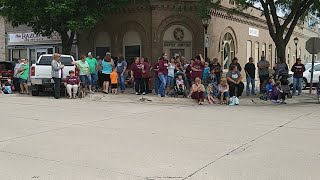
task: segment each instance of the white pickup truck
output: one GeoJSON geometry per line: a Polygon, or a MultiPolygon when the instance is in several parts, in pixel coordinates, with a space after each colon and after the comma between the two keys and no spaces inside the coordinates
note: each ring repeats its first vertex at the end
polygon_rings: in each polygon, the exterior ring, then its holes
{"type": "MultiPolygon", "coordinates": [[[[50,54],[46,54],[40,56],[35,64],[32,65],[30,69],[30,77],[32,88],[32,95],[34,96],[38,96],[40,92],[43,92],[47,90],[51,90],[52,91],[54,83],[52,77],[51,72],[52,70],[51,63],[53,59],[52,56],[54,55],[50,54]]],[[[61,63],[65,66],[63,70],[63,81],[68,75],[70,70],[74,70],[77,75],[76,66],[72,63],[76,60],[70,55],[61,55],[61,63]]]]}

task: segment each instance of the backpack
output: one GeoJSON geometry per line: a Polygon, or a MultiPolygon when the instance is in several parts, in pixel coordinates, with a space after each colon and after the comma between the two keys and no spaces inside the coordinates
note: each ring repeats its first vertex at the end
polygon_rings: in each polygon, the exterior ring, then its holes
{"type": "Polygon", "coordinates": [[[235,96],[234,96],[230,98],[229,103],[230,106],[239,105],[239,99],[235,96]]]}

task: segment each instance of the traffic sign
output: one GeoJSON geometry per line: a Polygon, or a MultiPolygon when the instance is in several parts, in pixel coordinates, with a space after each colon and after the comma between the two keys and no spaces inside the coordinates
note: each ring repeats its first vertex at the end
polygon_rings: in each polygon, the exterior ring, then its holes
{"type": "Polygon", "coordinates": [[[320,38],[316,37],[313,37],[309,39],[306,43],[306,50],[311,54],[318,54],[320,51],[320,38]]]}

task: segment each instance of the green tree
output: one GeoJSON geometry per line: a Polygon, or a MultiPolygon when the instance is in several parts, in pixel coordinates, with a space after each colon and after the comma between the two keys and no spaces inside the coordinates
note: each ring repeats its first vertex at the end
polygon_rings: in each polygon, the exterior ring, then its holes
{"type": "Polygon", "coordinates": [[[113,10],[127,4],[130,0],[0,0],[2,7],[0,11],[1,15],[5,17],[14,27],[24,24],[31,27],[35,33],[46,36],[50,36],[55,31],[61,35],[62,45],[62,50],[63,54],[70,54],[75,35],[76,35],[77,31],[82,30],[89,29],[95,26],[97,22],[101,21],[105,16],[106,12],[113,10]]]}
{"type": "MultiPolygon", "coordinates": [[[[237,8],[232,9],[236,11],[233,12],[242,12],[242,10],[253,6],[254,5],[260,5],[267,23],[270,35],[276,46],[277,50],[277,54],[285,63],[286,56],[285,51],[288,43],[299,20],[304,19],[307,14],[312,14],[319,17],[320,7],[320,0],[233,0],[237,8]],[[279,12],[286,14],[284,17],[279,17],[279,12]]],[[[207,14],[209,9],[218,7],[215,5],[220,3],[220,1],[214,1],[217,3],[212,3],[212,0],[199,0],[198,5],[201,18],[207,14]]]]}

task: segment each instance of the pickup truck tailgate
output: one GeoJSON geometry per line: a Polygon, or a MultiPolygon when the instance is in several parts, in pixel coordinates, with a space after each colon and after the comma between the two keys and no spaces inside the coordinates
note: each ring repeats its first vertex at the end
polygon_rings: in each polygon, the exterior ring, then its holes
{"type": "Polygon", "coordinates": [[[35,78],[52,78],[51,71],[51,66],[47,65],[37,65],[35,71],[35,78]]]}

